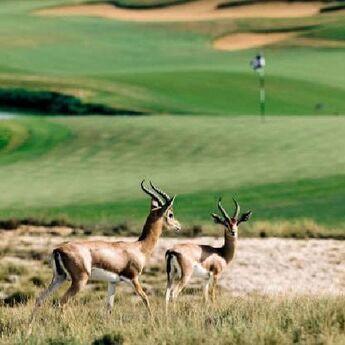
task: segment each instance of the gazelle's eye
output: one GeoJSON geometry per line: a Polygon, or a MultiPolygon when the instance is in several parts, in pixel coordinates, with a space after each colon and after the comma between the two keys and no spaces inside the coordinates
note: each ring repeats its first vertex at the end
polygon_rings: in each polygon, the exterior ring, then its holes
{"type": "Polygon", "coordinates": [[[170,219],[174,217],[175,216],[171,213],[170,212],[168,216],[170,219]]]}

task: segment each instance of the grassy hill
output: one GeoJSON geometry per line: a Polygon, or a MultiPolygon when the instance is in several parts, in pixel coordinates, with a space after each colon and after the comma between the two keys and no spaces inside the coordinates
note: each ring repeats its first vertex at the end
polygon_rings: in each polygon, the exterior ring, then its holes
{"type": "Polygon", "coordinates": [[[0,87],[55,91],[75,96],[87,103],[99,103],[119,109],[130,109],[150,112],[158,116],[138,118],[107,118],[103,117],[69,118],[58,117],[47,119],[31,117],[0,122],[0,218],[31,217],[46,219],[65,218],[70,221],[91,225],[107,225],[127,221],[136,225],[141,223],[147,211],[147,200],[138,187],[142,178],[151,179],[169,192],[179,194],[176,205],[176,212],[182,222],[210,224],[209,212],[213,210],[217,197],[223,194],[225,204],[231,207],[231,197],[236,196],[245,209],[252,208],[256,217],[246,230],[246,234],[293,234],[298,235],[299,231],[341,236],[345,222],[343,210],[345,160],[341,152],[344,142],[343,118],[334,114],[345,114],[345,76],[343,72],[345,21],[341,13],[324,14],[308,18],[215,20],[202,22],[138,23],[91,17],[37,15],[38,9],[84,2],[68,0],[44,0],[16,1],[5,0],[1,3],[0,20],[0,87]],[[264,48],[267,61],[267,111],[270,116],[264,125],[255,115],[258,111],[258,77],[250,70],[249,61],[258,49],[229,52],[215,50],[211,43],[217,37],[237,32],[295,31],[299,39],[306,40],[304,46],[291,40],[264,48]],[[189,114],[189,116],[170,116],[162,114],[189,114]]]}
{"type": "MultiPolygon", "coordinates": [[[[270,231],[270,226],[254,222],[267,220],[274,221],[289,221],[292,229],[296,234],[302,226],[292,223],[309,219],[327,228],[327,234],[341,234],[345,219],[342,209],[345,183],[344,177],[345,159],[340,150],[345,145],[343,117],[269,117],[265,124],[255,117],[239,117],[229,118],[154,116],[141,118],[103,118],[99,117],[77,118],[32,118],[2,121],[0,125],[1,150],[0,159],[0,218],[31,217],[46,219],[64,218],[70,221],[93,225],[101,224],[106,225],[127,221],[131,224],[141,224],[147,212],[148,200],[138,186],[142,178],[151,179],[171,194],[179,194],[175,206],[177,217],[185,224],[211,224],[209,214],[214,208],[219,195],[223,196],[225,205],[232,207],[231,197],[235,196],[244,209],[252,208],[254,212],[254,221],[247,233],[258,233],[262,229],[270,231]]],[[[304,227],[303,232],[314,226],[310,224],[304,227]]]]}
{"type": "MultiPolygon", "coordinates": [[[[299,27],[298,35],[303,38],[342,41],[344,37],[344,17],[340,14],[328,14],[307,18],[273,19],[241,19],[183,23],[137,23],[90,17],[68,16],[42,16],[35,14],[41,8],[82,2],[69,0],[52,0],[6,1],[1,3],[0,22],[1,45],[0,82],[1,87],[23,87],[31,89],[52,90],[81,97],[86,102],[104,103],[109,106],[155,113],[245,115],[258,113],[257,75],[249,68],[249,61],[259,49],[252,49],[233,52],[216,51],[211,44],[216,37],[235,32],[289,30],[299,27]],[[306,30],[299,31],[305,26],[306,30]]],[[[341,73],[345,51],[344,45],[328,47],[317,43],[296,46],[293,39],[264,49],[268,64],[267,68],[268,114],[277,115],[343,114],[345,110],[345,74],[341,73]]]]}

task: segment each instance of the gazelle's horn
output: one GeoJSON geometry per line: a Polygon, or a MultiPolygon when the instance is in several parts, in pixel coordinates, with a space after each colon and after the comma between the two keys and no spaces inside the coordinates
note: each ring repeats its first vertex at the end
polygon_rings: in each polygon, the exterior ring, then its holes
{"type": "Polygon", "coordinates": [[[238,219],[238,218],[240,211],[240,207],[236,200],[233,198],[233,201],[235,205],[235,209],[234,213],[233,218],[238,219]]]}
{"type": "Polygon", "coordinates": [[[222,214],[225,219],[229,221],[230,219],[230,218],[226,211],[222,205],[221,202],[221,198],[219,198],[218,203],[218,208],[222,214]]]}
{"type": "Polygon", "coordinates": [[[142,190],[147,194],[153,199],[158,202],[159,205],[162,206],[163,206],[163,203],[161,199],[154,193],[150,190],[144,186],[144,184],[145,180],[142,180],[141,185],[142,190]]]}
{"type": "Polygon", "coordinates": [[[155,192],[159,194],[159,195],[163,197],[163,198],[167,203],[170,199],[170,196],[161,190],[157,187],[150,181],[150,185],[155,192]]]}

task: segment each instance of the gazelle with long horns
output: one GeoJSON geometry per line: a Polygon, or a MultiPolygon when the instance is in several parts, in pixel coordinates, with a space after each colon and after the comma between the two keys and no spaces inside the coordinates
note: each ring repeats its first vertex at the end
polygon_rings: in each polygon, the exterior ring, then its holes
{"type": "Polygon", "coordinates": [[[61,305],[64,305],[70,298],[78,293],[86,284],[90,280],[99,280],[108,282],[108,288],[107,305],[109,312],[113,305],[116,284],[123,280],[131,283],[137,293],[142,299],[147,308],[151,314],[150,304],[148,298],[139,281],[139,277],[145,265],[147,259],[151,254],[162,232],[163,227],[179,231],[181,227],[180,223],[174,218],[172,207],[174,202],[175,196],[171,198],[165,193],[156,187],[150,182],[152,190],[144,186],[144,180],[141,185],[142,190],[151,197],[151,208],[141,234],[138,240],[134,242],[126,242],[120,241],[116,242],[106,241],[76,241],[64,244],[53,250],[52,258],[53,268],[53,278],[48,288],[40,295],[36,301],[36,307],[40,306],[48,296],[56,290],[66,279],[70,278],[72,284],[62,298],[61,305]]]}
{"type": "Polygon", "coordinates": [[[249,211],[243,214],[239,217],[240,211],[240,206],[234,199],[235,207],[234,215],[231,218],[221,204],[221,199],[218,200],[218,208],[222,215],[222,217],[215,213],[211,214],[216,223],[225,226],[224,237],[224,244],[220,247],[214,247],[207,245],[201,245],[189,243],[175,245],[173,248],[167,250],[166,255],[167,279],[167,286],[165,296],[167,309],[170,299],[175,300],[184,287],[188,284],[193,275],[202,278],[204,282],[203,295],[206,302],[210,293],[213,302],[215,298],[215,291],[216,285],[221,275],[224,270],[234,258],[236,248],[238,233],[238,225],[248,220],[253,212],[249,211]]]}

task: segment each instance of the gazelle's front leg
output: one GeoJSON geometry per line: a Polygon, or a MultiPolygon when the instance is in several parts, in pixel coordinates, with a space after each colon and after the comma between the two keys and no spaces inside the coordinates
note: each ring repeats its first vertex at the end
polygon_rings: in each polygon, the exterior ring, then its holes
{"type": "Polygon", "coordinates": [[[209,277],[204,280],[203,285],[203,298],[206,303],[208,301],[209,293],[209,287],[213,285],[213,274],[211,273],[209,273],[209,277]]]}
{"type": "Polygon", "coordinates": [[[138,276],[134,278],[133,277],[132,281],[134,288],[136,292],[142,299],[149,312],[150,316],[153,317],[152,311],[150,305],[149,300],[146,294],[142,288],[140,283],[139,280],[138,276]]]}
{"type": "Polygon", "coordinates": [[[219,277],[220,276],[215,274],[212,281],[210,293],[211,293],[211,300],[213,304],[215,301],[216,289],[219,278],[219,277]]]}
{"type": "Polygon", "coordinates": [[[116,283],[114,282],[109,282],[108,285],[107,306],[107,310],[110,314],[111,312],[113,307],[114,301],[115,292],[116,288],[116,283]]]}

